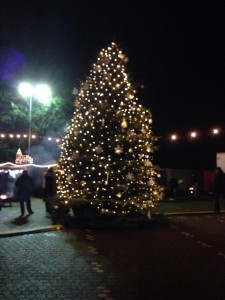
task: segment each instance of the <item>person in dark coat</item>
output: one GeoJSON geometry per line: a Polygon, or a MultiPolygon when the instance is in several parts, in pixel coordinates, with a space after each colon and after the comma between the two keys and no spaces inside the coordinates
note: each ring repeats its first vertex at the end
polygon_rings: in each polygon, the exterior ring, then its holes
{"type": "Polygon", "coordinates": [[[218,213],[220,212],[220,199],[223,198],[224,200],[225,196],[225,174],[221,168],[219,167],[216,168],[215,184],[214,191],[215,189],[214,211],[218,213]]]}
{"type": "Polygon", "coordinates": [[[6,173],[0,173],[0,195],[2,194],[6,194],[7,192],[7,178],[5,174],[6,173]]]}
{"type": "Polygon", "coordinates": [[[33,212],[31,206],[31,196],[33,184],[32,181],[31,176],[29,175],[27,170],[24,170],[20,176],[17,179],[15,183],[15,187],[17,188],[17,196],[20,203],[21,215],[22,216],[24,215],[25,211],[25,204],[26,202],[26,207],[29,214],[33,214],[33,212]]]}
{"type": "Polygon", "coordinates": [[[54,197],[56,193],[56,181],[54,169],[51,166],[47,171],[44,176],[44,201],[49,197],[54,197]]]}
{"type": "Polygon", "coordinates": [[[56,195],[56,178],[54,170],[51,166],[44,175],[44,193],[43,200],[45,203],[46,212],[50,212],[51,211],[50,206],[51,208],[51,204],[49,202],[48,198],[53,197],[56,195]]]}

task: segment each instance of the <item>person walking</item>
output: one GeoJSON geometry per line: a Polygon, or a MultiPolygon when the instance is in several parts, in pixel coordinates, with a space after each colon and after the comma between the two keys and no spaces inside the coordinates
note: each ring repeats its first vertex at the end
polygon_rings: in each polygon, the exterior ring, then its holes
{"type": "Polygon", "coordinates": [[[32,211],[31,204],[31,194],[33,185],[32,180],[30,175],[29,175],[27,170],[24,170],[20,176],[17,179],[15,183],[15,187],[17,188],[17,196],[20,203],[21,215],[22,216],[24,215],[25,211],[25,202],[26,204],[26,208],[29,214],[33,214],[34,212],[32,211]]]}
{"type": "Polygon", "coordinates": [[[215,193],[214,200],[214,211],[218,213],[220,212],[220,200],[221,198],[225,198],[225,174],[221,168],[219,167],[217,167],[216,170],[215,182],[214,189],[215,193]]]}

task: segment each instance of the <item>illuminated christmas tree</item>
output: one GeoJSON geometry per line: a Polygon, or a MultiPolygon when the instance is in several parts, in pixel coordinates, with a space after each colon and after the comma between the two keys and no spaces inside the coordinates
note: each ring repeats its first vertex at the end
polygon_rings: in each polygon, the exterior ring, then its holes
{"type": "Polygon", "coordinates": [[[71,203],[81,200],[85,200],[92,204],[98,204],[100,212],[112,211],[126,214],[131,209],[142,210],[154,206],[155,202],[161,199],[163,195],[163,189],[157,182],[159,174],[152,162],[156,139],[152,133],[152,117],[151,112],[138,103],[138,99],[125,70],[125,66],[128,60],[116,44],[112,43],[107,49],[102,49],[92,67],[90,74],[82,84],[75,100],[75,111],[67,132],[61,143],[61,153],[58,165],[57,178],[57,193],[58,197],[71,203]]]}

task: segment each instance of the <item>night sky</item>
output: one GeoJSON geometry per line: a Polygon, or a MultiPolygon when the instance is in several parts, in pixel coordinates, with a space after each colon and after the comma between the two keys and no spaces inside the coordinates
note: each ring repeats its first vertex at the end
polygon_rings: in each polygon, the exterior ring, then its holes
{"type": "Polygon", "coordinates": [[[158,160],[163,166],[202,168],[212,168],[215,160],[215,152],[225,151],[225,128],[224,124],[225,116],[225,6],[224,1],[203,1],[193,0],[184,1],[180,0],[174,1],[135,1],[129,0],[96,1],[92,0],[70,1],[66,0],[42,1],[9,0],[0,7],[0,80],[9,82],[14,86],[24,75],[35,80],[48,81],[56,91],[66,88],[72,91],[74,86],[78,88],[81,81],[85,80],[93,63],[102,47],[106,47],[113,41],[117,42],[129,59],[127,69],[132,79],[140,88],[138,96],[141,103],[152,110],[153,117],[153,129],[155,134],[162,137],[158,160]],[[195,142],[195,145],[186,138],[189,130],[201,130],[201,141],[195,142]],[[209,135],[209,130],[215,126],[219,126],[223,131],[223,137],[215,141],[209,135]],[[181,134],[181,141],[174,146],[168,140],[168,135],[175,131],[181,134]]]}

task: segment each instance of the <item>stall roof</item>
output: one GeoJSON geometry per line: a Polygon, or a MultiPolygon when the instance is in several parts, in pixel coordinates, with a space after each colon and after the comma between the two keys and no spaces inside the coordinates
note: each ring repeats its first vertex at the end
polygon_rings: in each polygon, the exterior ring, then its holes
{"type": "Polygon", "coordinates": [[[25,168],[30,167],[45,168],[55,167],[58,165],[55,163],[48,163],[40,165],[36,164],[17,164],[9,162],[5,162],[7,163],[0,163],[0,168],[17,169],[27,169],[25,168]]]}

